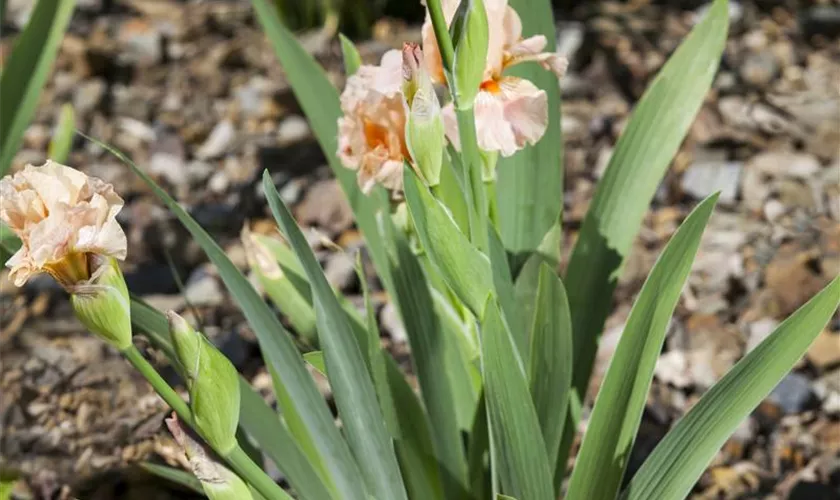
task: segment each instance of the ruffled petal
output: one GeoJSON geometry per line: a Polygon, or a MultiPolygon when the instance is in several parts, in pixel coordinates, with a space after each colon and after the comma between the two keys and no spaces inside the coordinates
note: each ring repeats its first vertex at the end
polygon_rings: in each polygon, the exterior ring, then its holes
{"type": "Polygon", "coordinates": [[[474,106],[477,140],[479,148],[485,151],[497,151],[504,156],[509,156],[515,153],[518,148],[511,124],[505,118],[505,94],[501,92],[480,91],[476,98],[474,106]]]}
{"type": "Polygon", "coordinates": [[[499,83],[504,109],[504,120],[509,123],[518,149],[522,148],[527,144],[534,144],[544,135],[548,122],[547,96],[545,92],[528,80],[514,77],[505,77],[499,83]]]}
{"type": "Polygon", "coordinates": [[[559,78],[564,75],[568,66],[568,60],[563,56],[557,53],[543,52],[547,42],[544,35],[536,35],[525,39],[523,39],[512,45],[506,50],[504,66],[507,68],[520,63],[531,61],[536,62],[541,65],[544,69],[551,71],[559,78]]]}

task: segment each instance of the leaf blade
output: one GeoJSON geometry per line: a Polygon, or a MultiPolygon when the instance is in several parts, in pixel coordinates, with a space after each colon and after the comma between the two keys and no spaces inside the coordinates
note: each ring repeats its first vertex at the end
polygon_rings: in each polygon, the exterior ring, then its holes
{"type": "Polygon", "coordinates": [[[702,235],[718,197],[716,193],[700,203],[687,218],[668,243],[651,271],[634,304],[596,400],[570,481],[567,495],[569,499],[614,498],[618,493],[643,412],[656,361],[662,349],[668,324],[679,299],[701,240],[702,235]]]}
{"type": "Polygon", "coordinates": [[[25,28],[16,41],[0,76],[0,109],[4,110],[0,115],[0,178],[8,171],[15,153],[20,145],[25,130],[35,111],[40,94],[47,79],[76,4],[75,0],[40,0],[36,5],[25,28]]]}
{"type": "Polygon", "coordinates": [[[720,381],[715,384],[660,442],[632,479],[621,498],[627,500],[639,500],[648,498],[675,499],[684,498],[717,452],[743,419],[753,410],[804,354],[810,345],[840,305],[840,277],[836,277],[820,292],[781,324],[773,333],[735,365],[720,381]]]}
{"type": "Polygon", "coordinates": [[[518,498],[538,500],[550,500],[554,498],[552,480],[538,418],[530,396],[527,379],[512,338],[505,324],[498,304],[489,296],[482,325],[482,356],[488,417],[490,422],[492,447],[499,461],[498,469],[504,492],[518,498]]]}
{"type": "Polygon", "coordinates": [[[355,455],[369,494],[377,498],[407,498],[396,459],[376,397],[375,389],[359,345],[344,312],[306,240],[290,212],[280,198],[269,174],[266,170],[263,176],[263,187],[274,218],[297,255],[310,283],[318,328],[319,338],[323,353],[328,376],[350,446],[355,455]]]}
{"type": "Polygon", "coordinates": [[[571,319],[565,288],[553,269],[544,262],[539,265],[538,287],[531,329],[530,342],[531,351],[529,368],[530,390],[534,404],[540,423],[551,470],[555,470],[558,453],[566,417],[572,374],[572,346],[571,319]]]}
{"type": "MultiPolygon", "coordinates": [[[[727,0],[716,0],[705,19],[696,26],[664,66],[640,100],[617,144],[606,171],[598,185],[572,254],[564,282],[568,289],[573,324],[575,363],[573,387],[580,396],[585,395],[594,360],[598,340],[610,306],[619,271],[637,233],[645,211],[669,163],[679,146],[710,87],[722,53],[728,27],[727,0]]],[[[561,458],[568,453],[568,448],[561,450],[561,458]]]]}

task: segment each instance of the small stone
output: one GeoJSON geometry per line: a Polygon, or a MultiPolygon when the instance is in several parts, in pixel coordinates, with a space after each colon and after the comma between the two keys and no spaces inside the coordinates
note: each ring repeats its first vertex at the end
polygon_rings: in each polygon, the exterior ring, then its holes
{"type": "Polygon", "coordinates": [[[785,204],[777,199],[769,199],[765,204],[763,210],[764,216],[768,221],[773,222],[777,221],[779,218],[787,212],[788,208],[785,204]]]}
{"type": "Polygon", "coordinates": [[[654,373],[658,380],[665,383],[670,384],[677,388],[682,389],[689,387],[693,384],[688,359],[685,352],[681,350],[672,350],[660,356],[656,363],[654,373]]]}
{"type": "Polygon", "coordinates": [[[763,87],[769,84],[777,75],[779,71],[779,65],[777,60],[773,53],[769,51],[763,51],[753,54],[749,54],[740,68],[740,76],[748,84],[758,87],[763,87]]]}
{"type": "Polygon", "coordinates": [[[105,94],[107,87],[105,82],[100,79],[91,79],[78,85],[73,95],[72,102],[74,110],[79,116],[83,116],[98,108],[105,94]]]}
{"type": "Polygon", "coordinates": [[[746,347],[746,353],[750,352],[762,342],[775,330],[779,322],[772,318],[764,318],[750,324],[748,328],[748,339],[746,347]]]}
{"type": "Polygon", "coordinates": [[[335,289],[343,291],[351,287],[357,280],[357,276],[354,257],[349,252],[338,252],[329,256],[324,269],[325,275],[328,281],[335,289]]]}
{"type": "Polygon", "coordinates": [[[796,373],[791,373],[781,380],[768,397],[770,401],[776,404],[784,414],[790,414],[799,413],[809,408],[815,400],[815,395],[812,389],[811,381],[803,375],[796,373]]]}
{"type": "Polygon", "coordinates": [[[284,146],[300,142],[309,137],[311,133],[309,125],[306,119],[298,115],[292,115],[283,120],[279,125],[277,134],[280,145],[284,146]]]}
{"type": "Polygon", "coordinates": [[[343,192],[335,179],[318,181],[310,187],[301,203],[297,208],[296,214],[301,225],[310,225],[315,224],[336,234],[350,227],[353,222],[352,210],[345,197],[343,192]]]}
{"type": "Polygon", "coordinates": [[[279,190],[279,194],[284,203],[290,206],[297,204],[302,193],[302,185],[303,183],[301,179],[292,179],[284,184],[279,190]]]}
{"type": "Polygon", "coordinates": [[[208,162],[200,160],[195,160],[190,162],[186,165],[186,169],[188,179],[191,184],[201,184],[207,182],[216,169],[214,165],[208,162]]]}
{"type": "Polygon", "coordinates": [[[162,58],[162,35],[150,21],[140,18],[134,18],[123,22],[119,30],[119,41],[124,48],[120,55],[131,62],[135,62],[150,66],[159,63],[162,58]]]}
{"type": "Polygon", "coordinates": [[[223,293],[220,285],[216,277],[203,268],[200,268],[191,275],[186,284],[185,291],[185,297],[187,302],[195,306],[216,306],[222,303],[224,299],[223,293]]]}
{"type": "Polygon", "coordinates": [[[703,199],[720,190],[719,204],[724,205],[733,205],[736,201],[743,164],[739,162],[697,162],[688,167],[683,176],[681,184],[682,190],[696,199],[703,199]]]}
{"type": "Polygon", "coordinates": [[[394,343],[403,343],[407,342],[407,334],[404,326],[399,316],[397,309],[392,302],[387,302],[380,312],[380,322],[383,328],[390,336],[394,343]]]}
{"type": "Polygon", "coordinates": [[[208,188],[212,193],[219,194],[226,192],[230,184],[229,178],[224,171],[218,171],[214,174],[213,174],[208,183],[208,188]]]}
{"type": "Polygon", "coordinates": [[[229,120],[223,120],[215,126],[208,137],[195,153],[196,157],[203,160],[219,157],[228,151],[233,144],[236,138],[236,133],[233,123],[229,120]]]}
{"type": "Polygon", "coordinates": [[[825,328],[816,338],[809,349],[806,355],[807,359],[815,366],[821,370],[827,369],[840,364],[840,333],[836,332],[831,332],[825,328]]]}
{"type": "Polygon", "coordinates": [[[188,178],[183,161],[183,157],[163,151],[159,151],[152,154],[148,163],[148,170],[150,174],[163,178],[175,186],[181,187],[186,185],[188,178]]]}

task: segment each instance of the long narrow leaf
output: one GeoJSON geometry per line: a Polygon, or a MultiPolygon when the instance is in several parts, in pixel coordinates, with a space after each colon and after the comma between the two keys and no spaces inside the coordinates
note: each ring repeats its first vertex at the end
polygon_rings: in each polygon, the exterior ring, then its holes
{"type": "Polygon", "coordinates": [[[531,352],[529,370],[531,394],[540,423],[550,467],[554,471],[566,416],[572,373],[572,337],[570,313],[565,288],[553,268],[542,262],[539,267],[538,289],[532,322],[530,340],[531,352]]]}
{"type": "Polygon", "coordinates": [[[470,243],[444,208],[429,192],[410,168],[404,168],[404,185],[406,201],[419,238],[433,263],[437,268],[443,278],[464,303],[479,317],[488,291],[493,289],[492,274],[489,259],[470,243]]]}
{"type": "Polygon", "coordinates": [[[466,459],[461,442],[454,397],[449,375],[450,369],[457,369],[457,365],[451,367],[446,364],[451,360],[447,352],[455,348],[446,344],[457,342],[456,337],[445,338],[441,323],[437,316],[428,283],[404,235],[395,231],[389,219],[382,222],[388,226],[382,235],[393,239],[396,251],[392,257],[392,274],[395,293],[394,297],[407,332],[414,368],[417,374],[421,393],[430,421],[435,453],[443,470],[444,488],[449,498],[461,497],[467,485],[466,459]]]}
{"type": "Polygon", "coordinates": [[[49,145],[48,152],[49,158],[59,163],[65,163],[70,152],[75,134],[75,115],[74,110],[71,104],[64,104],[61,108],[59,120],[56,126],[55,131],[49,145]]]}
{"type": "Polygon", "coordinates": [[[697,480],[718,451],[744,418],[759,404],[794,366],[840,306],[840,276],[833,281],[786,320],[767,338],[733,367],[720,381],[716,383],[661,441],[630,482],[622,496],[624,500],[645,500],[653,498],[665,500],[678,500],[686,497],[697,480]]]}
{"type": "MultiPolygon", "coordinates": [[[[526,78],[546,92],[549,122],[544,137],[534,146],[529,146],[511,157],[499,159],[497,170],[498,180],[497,190],[498,210],[501,236],[507,250],[514,255],[513,269],[515,274],[525,260],[537,247],[559,216],[563,205],[563,144],[560,126],[560,104],[558,83],[555,75],[546,71],[534,64],[524,64],[511,69],[510,74],[526,78]]],[[[547,42],[546,51],[555,51],[555,29],[551,3],[545,0],[511,0],[510,4],[521,17],[523,33],[527,36],[539,34],[546,37],[547,42]]]]}
{"type": "MultiPolygon", "coordinates": [[[[580,395],[585,394],[595,357],[599,337],[612,302],[612,295],[624,260],[638,231],[645,211],[663,175],[693,120],[711,84],[723,50],[728,26],[727,0],[716,0],[704,19],[692,31],[661,70],[641,99],[620,138],[603,177],[599,182],[573,251],[564,282],[569,292],[574,337],[575,361],[573,386],[580,395]]],[[[561,458],[568,451],[561,450],[561,458]]]]}
{"type": "Polygon", "coordinates": [[[320,467],[325,467],[336,491],[351,498],[356,498],[358,469],[348,447],[334,423],[331,415],[313,380],[306,369],[301,355],[278,319],[256,292],[250,283],[228,258],[224,251],[194,219],[144,172],[120,152],[102,143],[98,143],[130,167],[182,223],[216,266],[220,276],[257,336],[267,366],[274,379],[281,384],[274,384],[278,399],[291,430],[305,450],[315,450],[318,454],[309,456],[320,467]]]}
{"type": "Polygon", "coordinates": [[[5,175],[20,144],[25,130],[35,111],[39,97],[57,54],[58,49],[75,7],[76,0],[39,0],[30,17],[28,24],[15,42],[11,53],[7,59],[0,75],[0,109],[4,110],[0,114],[0,177],[5,175]]]}
{"type": "Polygon", "coordinates": [[[275,219],[292,247],[296,252],[310,283],[316,315],[320,343],[323,351],[328,376],[350,446],[355,455],[369,494],[376,498],[400,499],[407,498],[394,452],[376,397],[376,393],[359,344],[355,339],[351,326],[344,312],[300,229],[288,209],[280,198],[267,170],[263,176],[263,187],[270,207],[275,219]]]}
{"type": "Polygon", "coordinates": [[[482,323],[482,357],[487,406],[494,452],[504,493],[520,498],[532,500],[550,500],[554,498],[552,478],[536,411],[532,402],[524,368],[496,301],[489,297],[485,309],[485,316],[482,323]]]}
{"type": "MultiPolygon", "coordinates": [[[[240,426],[260,444],[262,451],[268,455],[285,475],[294,488],[306,498],[326,500],[332,498],[328,492],[323,479],[319,476],[286,427],[278,418],[276,414],[254,390],[245,378],[240,378],[240,426]]],[[[135,326],[148,337],[156,347],[162,350],[173,365],[177,365],[177,356],[171,342],[167,320],[164,315],[140,300],[131,298],[131,318],[135,326]]]]}
{"type": "Polygon", "coordinates": [[[718,198],[716,193],[700,203],[679,228],[666,246],[649,275],[633,307],[598,395],[575,465],[568,491],[568,499],[614,498],[618,493],[641,418],[657,359],[662,349],[668,324],[678,301],[700,243],[704,228],[718,198]]]}

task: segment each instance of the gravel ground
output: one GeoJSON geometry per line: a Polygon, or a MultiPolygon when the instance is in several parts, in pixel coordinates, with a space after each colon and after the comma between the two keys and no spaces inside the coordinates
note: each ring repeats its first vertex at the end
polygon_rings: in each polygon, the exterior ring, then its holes
{"type": "MultiPolygon", "coordinates": [[[[659,190],[622,276],[601,347],[591,392],[594,396],[635,295],[663,245],[697,201],[717,190],[723,191],[669,332],[630,465],[636,468],[665,432],[720,376],[840,270],[840,6],[835,2],[731,2],[732,28],[715,85],[659,190]]],[[[81,0],[53,74],[14,167],[42,162],[61,103],[73,103],[79,129],[124,151],[180,201],[220,242],[236,265],[247,267],[238,235],[245,222],[263,232],[272,226],[256,180],[266,167],[302,225],[335,242],[343,251],[320,246],[320,237],[311,238],[332,282],[352,297],[360,293],[351,255],[362,246],[348,209],[247,3],[228,0],[180,3],[145,0],[81,0]]],[[[0,272],[0,394],[0,464],[23,471],[31,479],[19,488],[38,498],[58,498],[77,486],[87,498],[181,498],[133,472],[131,464],[148,459],[175,462],[174,444],[160,425],[165,409],[142,380],[112,350],[85,335],[72,317],[66,298],[48,278],[32,280],[23,291],[13,287],[0,272]]],[[[642,2],[583,4],[558,17],[558,45],[572,59],[570,74],[562,81],[565,152],[565,241],[570,245],[635,100],[705,7],[701,2],[642,2]]],[[[840,321],[836,316],[806,356],[728,441],[695,488],[695,498],[840,498],[840,321]]],[[[271,385],[261,368],[255,338],[199,248],[130,171],[96,145],[77,139],[68,163],[114,184],[128,203],[121,215],[131,248],[125,268],[130,289],[159,309],[186,309],[169,261],[186,285],[186,298],[196,307],[208,334],[261,390],[271,385]]],[[[372,63],[386,49],[419,37],[419,27],[384,18],[373,27],[374,39],[359,43],[365,60],[372,63]]],[[[342,85],[340,49],[328,32],[303,33],[303,44],[323,63],[337,85],[342,85]]],[[[393,309],[381,292],[376,297],[386,344],[405,359],[405,338],[393,309]]],[[[12,28],[25,20],[27,2],[10,0],[12,28]]],[[[7,52],[14,29],[3,31],[0,54],[7,52]]]]}

